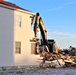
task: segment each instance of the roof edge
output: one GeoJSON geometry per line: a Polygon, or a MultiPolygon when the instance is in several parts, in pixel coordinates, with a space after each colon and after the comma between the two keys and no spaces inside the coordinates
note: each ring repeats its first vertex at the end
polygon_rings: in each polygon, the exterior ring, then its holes
{"type": "Polygon", "coordinates": [[[8,9],[14,10],[25,13],[32,15],[35,15],[36,13],[29,11],[17,8],[11,7],[1,3],[0,6],[8,9]]]}
{"type": "MultiPolygon", "coordinates": [[[[0,0],[0,4],[1,4],[6,7],[16,10],[26,11],[32,13],[33,13],[33,12],[20,7],[21,6],[19,6],[15,4],[4,0],[0,0]]],[[[35,14],[35,13],[34,12],[34,14],[35,14]]]]}

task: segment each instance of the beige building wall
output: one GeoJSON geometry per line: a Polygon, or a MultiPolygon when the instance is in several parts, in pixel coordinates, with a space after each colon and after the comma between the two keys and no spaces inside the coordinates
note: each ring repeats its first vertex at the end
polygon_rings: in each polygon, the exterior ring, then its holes
{"type": "Polygon", "coordinates": [[[31,54],[31,42],[30,41],[33,37],[34,39],[34,33],[32,29],[31,22],[31,18],[29,17],[35,14],[26,12],[15,11],[14,14],[14,19],[15,17],[14,21],[15,25],[14,23],[14,52],[15,50],[15,42],[17,41],[21,41],[21,54],[19,54],[15,53],[15,58],[14,56],[15,60],[15,65],[32,65],[37,64],[36,59],[40,57],[39,56],[34,54],[31,54]],[[16,25],[16,15],[20,15],[21,17],[21,27],[17,26],[16,25]]]}

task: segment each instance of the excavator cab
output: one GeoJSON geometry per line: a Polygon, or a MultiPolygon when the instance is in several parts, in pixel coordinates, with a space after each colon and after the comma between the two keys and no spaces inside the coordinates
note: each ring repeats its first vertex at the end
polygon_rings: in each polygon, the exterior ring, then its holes
{"type": "Polygon", "coordinates": [[[53,51],[55,47],[54,48],[55,41],[53,39],[49,39],[48,41],[47,39],[47,44],[49,51],[49,52],[53,52],[53,51]]]}
{"type": "MultiPolygon", "coordinates": [[[[45,44],[48,48],[49,52],[53,53],[55,49],[55,41],[53,39],[49,39],[45,41],[47,43],[45,44]]],[[[43,45],[43,40],[41,38],[40,42],[40,46],[41,44],[43,47],[44,43],[43,45]]]]}

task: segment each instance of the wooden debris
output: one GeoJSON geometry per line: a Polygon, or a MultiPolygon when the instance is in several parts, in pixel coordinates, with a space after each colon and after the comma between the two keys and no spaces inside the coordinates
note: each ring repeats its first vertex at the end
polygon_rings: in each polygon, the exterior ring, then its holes
{"type": "MultiPolygon", "coordinates": [[[[62,64],[61,61],[59,61],[59,59],[62,59],[62,60],[65,64],[66,67],[70,65],[72,66],[72,65],[76,65],[74,61],[74,59],[73,56],[71,56],[69,54],[63,55],[63,54],[50,53],[50,52],[42,52],[41,56],[43,57],[43,64],[46,63],[46,61],[49,61],[52,62],[53,60],[58,60],[56,61],[58,63],[58,65],[60,65],[61,66],[62,64]]],[[[57,66],[54,64],[53,66],[57,66]]],[[[51,67],[52,67],[52,66],[51,67]]]]}

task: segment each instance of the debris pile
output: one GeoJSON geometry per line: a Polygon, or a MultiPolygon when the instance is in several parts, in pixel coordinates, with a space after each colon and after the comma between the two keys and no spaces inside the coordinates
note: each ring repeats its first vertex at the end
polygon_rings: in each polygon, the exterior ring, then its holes
{"type": "Polygon", "coordinates": [[[42,65],[42,67],[76,67],[76,61],[74,57],[68,54],[65,55],[61,54],[53,53],[47,52],[43,52],[39,55],[44,58],[41,60],[43,60],[42,65]],[[48,63],[47,64],[47,62],[48,62],[48,63]]]}

